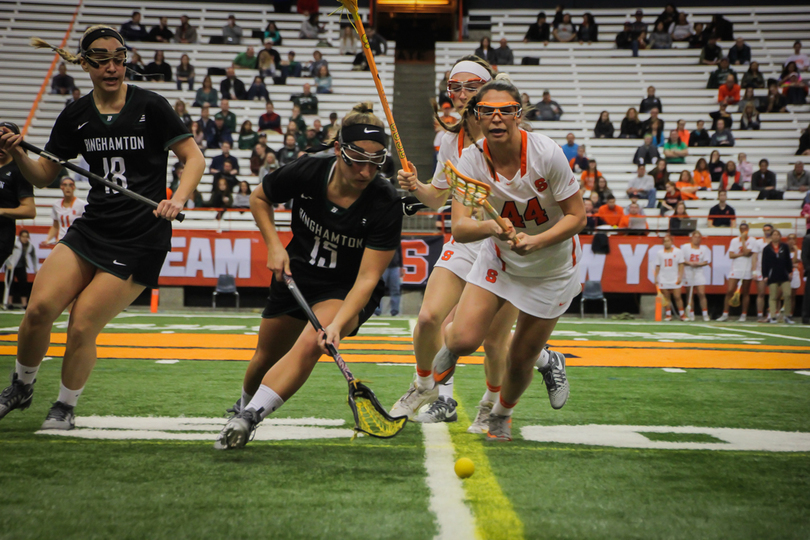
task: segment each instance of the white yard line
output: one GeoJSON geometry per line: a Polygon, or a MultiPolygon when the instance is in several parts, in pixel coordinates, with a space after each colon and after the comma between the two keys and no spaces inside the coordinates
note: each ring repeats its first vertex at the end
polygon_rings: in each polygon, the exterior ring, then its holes
{"type": "Polygon", "coordinates": [[[425,451],[425,466],[427,473],[426,482],[430,490],[429,507],[436,517],[438,531],[435,538],[443,540],[464,539],[472,539],[476,537],[474,519],[470,510],[464,501],[465,495],[461,480],[454,473],[454,449],[447,426],[444,422],[434,424],[421,424],[424,437],[425,451]]]}
{"type": "Polygon", "coordinates": [[[782,339],[796,340],[799,341],[810,342],[810,338],[806,338],[793,336],[773,334],[743,329],[736,327],[724,327],[712,326],[700,324],[693,325],[698,326],[715,329],[721,328],[725,330],[731,330],[737,332],[741,332],[770,337],[782,339]]]}

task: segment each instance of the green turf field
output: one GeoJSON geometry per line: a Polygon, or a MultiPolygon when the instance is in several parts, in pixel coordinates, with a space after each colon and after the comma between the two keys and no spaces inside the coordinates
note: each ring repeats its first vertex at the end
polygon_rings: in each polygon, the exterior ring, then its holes
{"type": "MultiPolygon", "coordinates": [[[[400,539],[465,538],[463,516],[444,515],[440,502],[453,496],[453,491],[432,492],[426,461],[427,432],[411,423],[394,440],[350,439],[351,413],[345,402],[345,382],[335,366],[321,362],[302,391],[273,416],[264,434],[281,440],[255,440],[241,451],[216,452],[211,444],[230,404],[238,397],[246,363],[185,360],[165,365],[149,359],[100,359],[77,408],[77,428],[71,437],[35,434],[58,390],[60,358],[53,357],[42,364],[33,407],[0,420],[0,539],[101,538],[337,538],[400,539]],[[144,417],[168,417],[173,427],[144,417]],[[88,417],[142,417],[133,420],[88,417]]],[[[568,367],[572,395],[564,410],[552,411],[541,381],[537,378],[515,411],[512,443],[490,444],[465,430],[484,389],[482,365],[463,365],[457,370],[455,390],[462,411],[460,422],[449,426],[450,455],[472,457],[477,473],[460,483],[477,538],[690,538],[810,538],[810,446],[797,446],[802,451],[713,450],[733,443],[720,428],[790,432],[810,445],[810,377],[801,370],[688,369],[671,372],[658,368],[568,367]],[[584,438],[592,444],[538,440],[554,429],[588,429],[589,425],[632,426],[639,447],[618,446],[584,438]]],[[[554,338],[561,342],[639,342],[633,353],[640,359],[662,353],[643,344],[676,348],[680,342],[698,343],[691,355],[709,354],[712,348],[767,345],[750,353],[766,360],[789,349],[792,358],[810,358],[810,331],[805,327],[754,325],[578,321],[562,321],[554,338]]],[[[129,311],[116,319],[108,332],[183,333],[253,335],[259,315],[224,316],[220,314],[156,316],[129,311]]],[[[371,362],[351,365],[355,374],[369,383],[387,407],[408,388],[413,365],[371,362]]],[[[365,326],[360,338],[409,337],[411,320],[379,318],[365,326]]],[[[0,325],[3,334],[15,334],[20,314],[1,314],[0,325]]],[[[778,445],[779,434],[753,434],[753,445],[778,445]]],[[[13,369],[14,356],[0,356],[0,375],[13,369]]],[[[54,331],[65,332],[64,320],[54,331]]]]}

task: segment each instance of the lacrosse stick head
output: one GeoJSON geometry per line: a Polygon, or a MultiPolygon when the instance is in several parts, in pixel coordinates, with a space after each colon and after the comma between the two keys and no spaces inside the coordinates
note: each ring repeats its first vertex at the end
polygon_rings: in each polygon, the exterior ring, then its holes
{"type": "Polygon", "coordinates": [[[348,11],[350,15],[354,15],[358,10],[358,4],[357,0],[338,0],[339,3],[348,11]]]}
{"type": "Polygon", "coordinates": [[[391,438],[398,434],[404,427],[407,422],[407,416],[394,417],[390,416],[380,403],[371,389],[364,384],[356,380],[352,380],[349,384],[348,402],[353,413],[355,421],[355,433],[361,432],[376,438],[391,438]]]}
{"type": "Polygon", "coordinates": [[[444,171],[449,183],[451,186],[454,199],[466,206],[473,207],[482,207],[490,194],[491,189],[488,185],[468,177],[459,172],[451,162],[447,160],[444,165],[444,171]]]}

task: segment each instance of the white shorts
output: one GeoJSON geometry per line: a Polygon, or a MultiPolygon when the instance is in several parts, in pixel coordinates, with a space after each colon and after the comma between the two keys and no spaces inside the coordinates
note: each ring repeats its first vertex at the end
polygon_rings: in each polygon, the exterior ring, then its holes
{"type": "Polygon", "coordinates": [[[659,283],[659,288],[663,290],[676,290],[681,288],[681,283],[661,283],[660,285],[659,283]]]}
{"type": "Polygon", "coordinates": [[[752,269],[748,268],[744,270],[736,270],[732,268],[728,276],[729,279],[746,280],[750,280],[753,278],[753,274],[752,269]]]}
{"type": "Polygon", "coordinates": [[[479,251],[483,240],[469,243],[460,243],[451,238],[451,240],[445,243],[442,248],[441,254],[434,267],[439,267],[444,268],[452,272],[463,280],[465,280],[478,256],[479,251]]]}
{"type": "Polygon", "coordinates": [[[684,285],[688,287],[693,286],[702,286],[706,284],[705,274],[703,266],[698,268],[684,268],[684,285]]]}
{"type": "Polygon", "coordinates": [[[498,257],[492,242],[485,242],[481,247],[478,257],[466,279],[468,283],[481,287],[506,300],[523,312],[542,319],[554,319],[564,314],[570,306],[572,301],[582,290],[579,275],[578,265],[573,268],[570,276],[549,278],[537,277],[514,276],[503,271],[503,263],[498,257]]]}
{"type": "Polygon", "coordinates": [[[791,279],[791,288],[794,289],[799,289],[801,286],[802,281],[800,273],[798,269],[794,268],[793,271],[791,279]]]}

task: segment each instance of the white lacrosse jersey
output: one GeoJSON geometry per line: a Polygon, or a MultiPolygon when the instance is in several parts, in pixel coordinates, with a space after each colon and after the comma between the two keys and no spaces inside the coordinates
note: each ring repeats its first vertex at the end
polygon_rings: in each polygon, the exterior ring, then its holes
{"type": "MultiPolygon", "coordinates": [[[[698,246],[698,248],[693,248],[691,244],[692,243],[684,245],[680,248],[683,254],[683,262],[700,263],[709,262],[711,257],[711,253],[708,247],[704,245],[698,246]]],[[[693,267],[686,267],[687,270],[693,267]]],[[[702,267],[698,268],[702,271],[702,267]]]]}
{"type": "Polygon", "coordinates": [[[437,159],[437,163],[432,182],[432,184],[436,189],[445,190],[450,188],[443,168],[447,160],[450,160],[453,165],[457,165],[464,148],[464,132],[463,128],[459,133],[455,133],[446,131],[442,134],[437,159]]]}
{"type": "Polygon", "coordinates": [[[684,262],[683,252],[678,247],[673,247],[671,251],[667,252],[663,249],[656,254],[656,264],[659,268],[658,281],[665,284],[674,284],[678,283],[679,265],[684,262]]]}
{"type": "MultiPolygon", "coordinates": [[[[731,259],[731,270],[735,272],[746,272],[751,270],[751,258],[760,245],[758,240],[750,237],[749,236],[744,247],[752,251],[752,255],[731,259]]],[[[739,237],[736,237],[731,240],[729,247],[729,253],[739,253],[742,248],[742,243],[739,237]]]]}
{"type": "Polygon", "coordinates": [[[752,250],[753,252],[757,253],[757,263],[756,270],[761,277],[762,273],[762,253],[764,249],[770,242],[768,239],[762,238],[754,238],[754,244],[757,248],[752,250]]]}
{"type": "Polygon", "coordinates": [[[63,206],[64,198],[53,204],[51,214],[53,220],[59,222],[59,227],[57,241],[61,241],[68,229],[76,219],[83,215],[87,202],[78,198],[74,198],[72,206],[68,207],[63,206]]]}
{"type": "MultiPolygon", "coordinates": [[[[510,219],[518,233],[522,232],[528,235],[537,235],[551,228],[563,218],[564,214],[558,202],[579,194],[579,185],[562,150],[557,143],[545,135],[521,131],[521,166],[513,178],[506,178],[499,174],[493,177],[482,152],[473,145],[463,151],[457,167],[462,174],[487,184],[492,188],[488,200],[499,215],[510,219]]],[[[577,263],[581,258],[581,250],[578,237],[574,237],[523,256],[511,251],[509,244],[493,237],[486,240],[495,242],[496,251],[503,262],[503,270],[512,275],[543,278],[566,277],[575,272],[577,263]]],[[[489,154],[489,149],[484,139],[483,152],[489,154]]]]}

